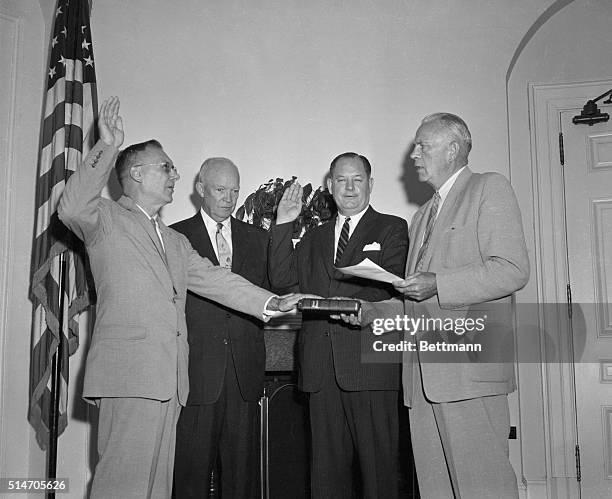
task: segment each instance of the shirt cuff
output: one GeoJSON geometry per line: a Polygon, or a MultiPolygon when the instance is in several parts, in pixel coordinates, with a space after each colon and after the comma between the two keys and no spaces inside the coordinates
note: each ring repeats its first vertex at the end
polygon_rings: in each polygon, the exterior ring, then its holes
{"type": "Polygon", "coordinates": [[[278,295],[271,295],[266,301],[264,305],[263,313],[262,314],[262,318],[263,322],[267,322],[273,317],[282,313],[278,311],[276,311],[268,310],[268,305],[272,298],[278,298],[278,295]]]}

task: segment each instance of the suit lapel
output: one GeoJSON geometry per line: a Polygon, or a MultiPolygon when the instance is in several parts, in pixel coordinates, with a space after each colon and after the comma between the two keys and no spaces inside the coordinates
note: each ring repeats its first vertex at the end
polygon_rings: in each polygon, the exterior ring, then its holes
{"type": "Polygon", "coordinates": [[[422,243],[427,224],[426,222],[428,218],[432,202],[431,198],[427,203],[425,207],[416,214],[411,227],[410,248],[407,267],[406,265],[406,274],[407,276],[413,273],[416,266],[416,259],[422,243]]]}
{"type": "Polygon", "coordinates": [[[161,220],[158,221],[164,242],[166,253],[167,268],[172,281],[173,287],[176,294],[177,282],[179,282],[178,276],[176,273],[180,267],[179,261],[180,257],[179,243],[175,235],[161,220]]]}
{"type": "MultiPolygon", "coordinates": [[[[121,196],[117,203],[129,211],[133,214],[135,219],[142,228],[146,236],[154,246],[163,266],[156,265],[152,265],[153,269],[157,273],[160,280],[163,284],[172,284],[172,280],[168,266],[167,257],[167,251],[165,255],[157,234],[147,215],[138,207],[132,199],[126,196],[121,196]],[[157,272],[158,269],[166,269],[161,272],[157,272]]],[[[167,229],[159,217],[158,222],[162,236],[167,229]]]]}
{"type": "Polygon", "coordinates": [[[248,240],[248,235],[247,231],[242,229],[232,216],[230,219],[232,239],[232,272],[239,273],[248,255],[248,251],[250,247],[248,240]]]}
{"type": "MultiPolygon", "coordinates": [[[[159,238],[149,218],[145,214],[131,199],[126,196],[122,196],[118,201],[119,204],[130,211],[135,215],[136,219],[145,231],[151,241],[162,259],[165,263],[164,251],[159,240],[159,238]]],[[[159,218],[158,223],[162,220],[159,218]]]]}
{"type": "Polygon", "coordinates": [[[323,265],[330,279],[333,279],[334,271],[333,265],[334,263],[334,232],[336,221],[336,217],[321,226],[321,235],[318,247],[319,253],[319,258],[323,263],[323,265]]]}
{"type": "MultiPolygon", "coordinates": [[[[431,235],[428,248],[423,258],[423,269],[428,269],[434,252],[439,246],[443,235],[452,223],[457,209],[457,205],[461,198],[463,192],[472,174],[470,169],[467,166],[456,179],[453,185],[448,193],[436,219],[431,235]]],[[[429,210],[427,216],[423,216],[421,225],[424,232],[429,210]]],[[[431,199],[429,203],[431,207],[431,199]]],[[[413,262],[415,266],[417,262],[413,262]]]]}
{"type": "Polygon", "coordinates": [[[213,243],[210,238],[209,234],[203,220],[200,212],[198,211],[192,218],[192,227],[190,227],[190,235],[189,239],[192,245],[200,255],[209,259],[214,265],[220,265],[214,250],[213,243]]]}
{"type": "Polygon", "coordinates": [[[339,262],[338,267],[343,267],[358,263],[357,261],[353,261],[354,254],[362,249],[365,242],[365,237],[372,229],[375,225],[376,221],[376,213],[370,206],[368,208],[359,221],[350,237],[346,247],[339,262]]]}

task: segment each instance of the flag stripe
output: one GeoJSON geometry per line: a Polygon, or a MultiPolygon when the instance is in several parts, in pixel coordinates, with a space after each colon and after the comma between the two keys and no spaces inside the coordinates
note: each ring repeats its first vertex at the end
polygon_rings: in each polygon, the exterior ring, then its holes
{"type": "Polygon", "coordinates": [[[62,154],[55,157],[51,163],[51,168],[42,175],[39,178],[36,190],[36,196],[37,204],[43,205],[50,199],[54,187],[64,181],[65,175],[65,164],[63,150],[62,154]]]}
{"type": "Polygon", "coordinates": [[[33,242],[31,299],[34,307],[31,359],[29,420],[36,432],[37,439],[43,450],[48,446],[51,403],[51,365],[58,346],[62,345],[60,381],[57,394],[59,402],[59,432],[63,431],[67,423],[67,392],[69,377],[69,355],[75,352],[78,346],[78,316],[89,303],[88,277],[83,244],[62,224],[57,215],[57,206],[67,180],[93,145],[97,115],[97,101],[94,63],[89,23],[88,0],[58,0],[51,42],[44,116],[41,125],[42,137],[36,191],[36,228],[33,242]],[[64,259],[66,274],[62,280],[60,263],[64,259]]]}

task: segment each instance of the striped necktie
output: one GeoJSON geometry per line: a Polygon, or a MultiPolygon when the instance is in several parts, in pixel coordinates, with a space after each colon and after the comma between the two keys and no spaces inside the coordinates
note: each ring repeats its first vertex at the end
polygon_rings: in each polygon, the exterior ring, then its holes
{"type": "Polygon", "coordinates": [[[220,222],[217,223],[216,241],[218,253],[218,258],[220,266],[231,269],[232,265],[232,254],[229,245],[226,240],[222,234],[223,224],[220,222]]]}
{"type": "Polygon", "coordinates": [[[417,261],[415,270],[418,272],[422,271],[423,262],[423,258],[428,248],[431,235],[435,221],[437,217],[437,213],[439,205],[441,199],[439,193],[436,191],[433,197],[425,232],[422,245],[419,250],[417,257],[417,261]]]}
{"type": "Polygon", "coordinates": [[[342,227],[338,243],[334,265],[337,266],[348,243],[349,238],[350,222],[350,217],[347,217],[342,227]]]}

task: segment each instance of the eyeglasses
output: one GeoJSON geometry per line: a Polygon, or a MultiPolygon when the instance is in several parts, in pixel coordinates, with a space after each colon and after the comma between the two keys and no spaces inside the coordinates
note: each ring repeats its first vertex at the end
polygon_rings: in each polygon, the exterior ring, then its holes
{"type": "Polygon", "coordinates": [[[162,163],[158,163],[138,164],[132,165],[133,167],[144,166],[161,166],[165,173],[169,175],[173,173],[178,176],[178,171],[174,164],[168,163],[169,162],[164,162],[162,163]]]}

